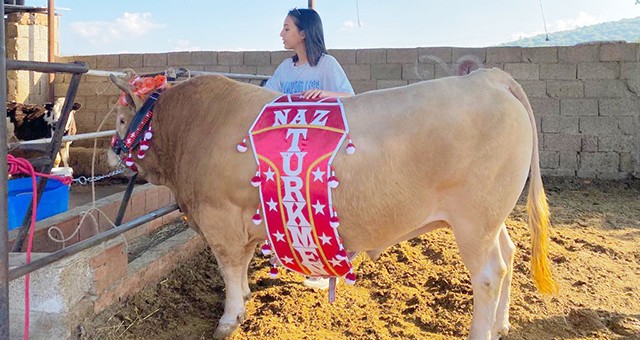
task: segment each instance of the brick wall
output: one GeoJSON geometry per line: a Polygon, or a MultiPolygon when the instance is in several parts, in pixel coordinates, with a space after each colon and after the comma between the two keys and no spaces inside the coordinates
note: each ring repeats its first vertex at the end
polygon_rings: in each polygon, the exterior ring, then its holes
{"type": "MultiPolygon", "coordinates": [[[[5,21],[6,43],[6,48],[7,58],[29,61],[48,61],[48,19],[47,14],[39,13],[10,13],[5,21]]],[[[14,100],[18,102],[40,104],[48,101],[48,75],[42,73],[26,71],[7,71],[7,100],[14,100]]],[[[57,51],[58,45],[58,41],[56,37],[54,49],[57,51]]]]}
{"type": "MultiPolygon", "coordinates": [[[[640,76],[639,45],[624,43],[595,43],[570,47],[521,48],[517,47],[462,48],[445,47],[394,49],[333,50],[329,51],[343,66],[357,93],[378,89],[400,86],[420,81],[452,75],[459,65],[472,61],[487,67],[498,67],[510,73],[521,83],[528,95],[535,113],[540,137],[541,163],[545,175],[613,179],[637,176],[640,171],[640,133],[639,110],[640,76]]],[[[91,69],[114,70],[132,68],[139,73],[164,70],[170,66],[195,70],[270,75],[279,63],[292,53],[285,51],[217,52],[198,52],[135,54],[60,57],[61,62],[86,61],[91,69]]],[[[78,92],[77,101],[85,106],[76,116],[80,132],[94,131],[117,99],[118,91],[106,78],[85,76],[78,92]]],[[[58,97],[65,94],[70,75],[56,77],[55,93],[58,97]]],[[[109,118],[103,129],[113,129],[113,118],[109,118]]],[[[76,145],[91,146],[87,141],[76,145]]]]}

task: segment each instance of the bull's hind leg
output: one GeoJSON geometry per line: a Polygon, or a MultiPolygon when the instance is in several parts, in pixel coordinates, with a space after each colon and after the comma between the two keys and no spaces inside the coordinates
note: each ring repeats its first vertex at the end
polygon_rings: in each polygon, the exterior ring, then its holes
{"type": "Polygon", "coordinates": [[[464,223],[453,223],[453,230],[462,258],[470,273],[473,292],[473,317],[469,335],[469,339],[492,339],[492,327],[496,321],[496,313],[500,298],[501,289],[507,268],[502,257],[499,241],[500,224],[494,227],[464,221],[464,223]]]}
{"type": "Polygon", "coordinates": [[[515,246],[508,234],[505,224],[503,222],[499,235],[499,244],[502,258],[506,266],[506,273],[500,293],[500,298],[496,314],[496,321],[493,328],[493,335],[507,335],[510,329],[509,316],[510,296],[510,292],[512,277],[514,256],[515,252],[515,246]]]}

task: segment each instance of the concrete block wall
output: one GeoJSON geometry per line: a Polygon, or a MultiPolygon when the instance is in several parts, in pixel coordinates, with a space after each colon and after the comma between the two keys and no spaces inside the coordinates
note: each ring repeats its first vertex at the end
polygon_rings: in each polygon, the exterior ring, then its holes
{"type": "MultiPolygon", "coordinates": [[[[537,122],[542,170],[545,175],[591,178],[616,179],[637,176],[640,172],[640,129],[639,114],[640,74],[639,43],[604,42],[567,47],[548,47],[530,48],[508,47],[470,48],[438,47],[426,48],[343,50],[329,50],[342,65],[357,93],[378,89],[395,87],[456,74],[459,69],[479,64],[485,67],[497,67],[510,73],[524,88],[532,104],[537,122]]],[[[61,62],[86,61],[91,69],[116,70],[132,68],[139,73],[164,70],[169,67],[183,67],[195,70],[270,75],[284,58],[291,57],[290,51],[216,52],[198,51],[151,54],[138,54],[75,56],[59,58],[61,62]]],[[[119,92],[106,78],[84,76],[76,101],[84,105],[76,117],[80,132],[94,131],[117,100],[119,92]]],[[[56,77],[55,92],[57,96],[65,95],[70,75],[56,77]]],[[[115,121],[111,116],[102,129],[112,129],[115,121]]],[[[90,147],[89,142],[75,144],[90,147]]],[[[106,139],[101,145],[106,147],[106,139]]]]}
{"type": "MultiPolygon", "coordinates": [[[[10,13],[5,21],[6,43],[6,58],[28,61],[48,61],[48,18],[46,13],[10,13]]],[[[48,75],[43,73],[26,71],[7,71],[7,100],[14,100],[21,103],[43,104],[48,100],[48,75]]],[[[54,48],[58,52],[57,33],[54,48]]]]}

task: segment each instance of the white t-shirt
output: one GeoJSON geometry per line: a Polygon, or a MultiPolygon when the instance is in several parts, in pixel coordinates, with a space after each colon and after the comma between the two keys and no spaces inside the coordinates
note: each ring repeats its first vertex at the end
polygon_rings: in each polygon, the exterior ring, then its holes
{"type": "Polygon", "coordinates": [[[343,69],[334,57],[327,54],[323,54],[317,65],[312,67],[308,63],[298,66],[295,65],[292,58],[285,59],[278,67],[266,83],[264,87],[287,94],[299,93],[311,89],[318,89],[335,92],[345,92],[354,94],[353,89],[343,69]]]}

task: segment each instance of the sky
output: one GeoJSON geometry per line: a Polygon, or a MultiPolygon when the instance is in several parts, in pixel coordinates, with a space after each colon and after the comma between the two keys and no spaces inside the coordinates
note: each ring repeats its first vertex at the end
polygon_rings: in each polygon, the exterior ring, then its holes
{"type": "MultiPolygon", "coordinates": [[[[487,1],[379,0],[315,0],[315,7],[323,21],[327,49],[396,48],[442,46],[465,47],[486,47],[546,32],[550,33],[598,23],[640,16],[640,5],[636,5],[634,0],[491,0],[487,1]]],[[[307,8],[307,0],[119,0],[100,1],[90,0],[56,0],[55,4],[60,18],[60,52],[62,56],[129,53],[156,53],[180,51],[275,51],[284,49],[279,35],[286,13],[294,7],[307,8]]],[[[27,0],[25,5],[46,7],[47,0],[27,0]]]]}

